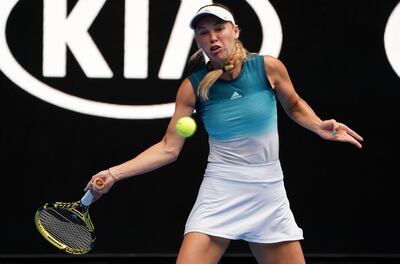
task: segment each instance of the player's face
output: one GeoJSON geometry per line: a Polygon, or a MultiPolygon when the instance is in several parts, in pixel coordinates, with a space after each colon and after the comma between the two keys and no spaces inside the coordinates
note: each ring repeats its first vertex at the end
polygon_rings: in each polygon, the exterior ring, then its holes
{"type": "Polygon", "coordinates": [[[233,25],[232,23],[224,21],[214,16],[206,16],[199,21],[195,30],[195,37],[198,47],[203,49],[203,50],[211,61],[214,66],[220,66],[224,65],[227,59],[234,53],[236,48],[236,44],[235,40],[239,37],[239,29],[237,25],[233,25]]]}

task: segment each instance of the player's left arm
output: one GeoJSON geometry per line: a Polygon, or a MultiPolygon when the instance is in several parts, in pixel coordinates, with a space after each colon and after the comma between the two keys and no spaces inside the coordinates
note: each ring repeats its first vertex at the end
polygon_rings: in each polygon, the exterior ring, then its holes
{"type": "Polygon", "coordinates": [[[325,120],[321,120],[309,105],[297,94],[290,78],[287,70],[283,63],[278,59],[271,56],[264,56],[264,62],[265,70],[269,80],[275,91],[277,97],[286,113],[287,113],[289,117],[302,126],[317,134],[325,139],[334,140],[351,143],[360,148],[362,147],[359,141],[363,141],[363,138],[354,131],[342,123],[340,123],[333,119],[325,120]]]}

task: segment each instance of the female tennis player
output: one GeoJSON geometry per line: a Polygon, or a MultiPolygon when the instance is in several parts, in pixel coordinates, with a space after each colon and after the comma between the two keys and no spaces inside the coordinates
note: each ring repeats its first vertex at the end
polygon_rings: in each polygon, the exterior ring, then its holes
{"type": "Polygon", "coordinates": [[[300,242],[303,238],[302,230],[298,227],[290,209],[284,186],[282,171],[279,158],[279,148],[277,124],[277,99],[290,118],[305,128],[315,133],[324,139],[350,143],[361,149],[363,138],[344,124],[333,120],[321,120],[304,100],[296,93],[284,64],[277,58],[247,52],[239,40],[240,30],[231,12],[227,7],[217,4],[203,6],[190,21],[199,50],[191,58],[193,72],[181,83],[176,96],[176,108],[163,139],[131,160],[100,172],[91,178],[102,178],[106,185],[101,191],[93,189],[98,198],[109,190],[115,182],[156,169],[176,160],[186,140],[177,134],[175,124],[179,118],[192,115],[194,108],[200,116],[209,136],[209,150],[208,163],[196,201],[186,223],[184,237],[176,263],[190,264],[195,263],[218,263],[228,246],[230,241],[239,239],[247,241],[258,263],[270,263],[300,264],[305,262],[300,242]],[[209,60],[207,64],[197,64],[201,59],[204,51],[209,60]]]}

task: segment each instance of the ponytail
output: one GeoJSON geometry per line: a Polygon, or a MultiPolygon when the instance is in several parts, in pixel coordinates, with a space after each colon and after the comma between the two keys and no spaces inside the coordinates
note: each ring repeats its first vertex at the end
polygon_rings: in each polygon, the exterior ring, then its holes
{"type": "MultiPolygon", "coordinates": [[[[207,101],[210,88],[223,74],[225,72],[229,71],[233,69],[244,62],[247,58],[247,51],[239,40],[236,40],[236,50],[234,54],[230,57],[224,67],[220,69],[215,69],[208,72],[203,78],[200,83],[197,91],[197,95],[205,101],[207,101]]],[[[202,49],[201,52],[197,51],[194,55],[199,52],[202,56],[202,49]]],[[[189,59],[192,59],[193,55],[192,57],[189,59]]],[[[204,61],[204,56],[203,59],[204,61]]]]}

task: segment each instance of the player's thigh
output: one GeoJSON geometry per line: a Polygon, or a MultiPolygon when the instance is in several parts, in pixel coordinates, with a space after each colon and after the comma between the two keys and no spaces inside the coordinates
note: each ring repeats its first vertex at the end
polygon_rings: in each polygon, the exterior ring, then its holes
{"type": "Polygon", "coordinates": [[[298,241],[290,241],[284,242],[271,244],[249,243],[249,245],[253,254],[257,260],[259,264],[304,264],[305,261],[300,242],[298,241]]]}
{"type": "Polygon", "coordinates": [[[216,264],[220,259],[224,253],[229,244],[230,240],[223,238],[206,235],[207,234],[196,232],[191,232],[186,234],[182,243],[178,256],[177,260],[177,264],[216,264]]]}

